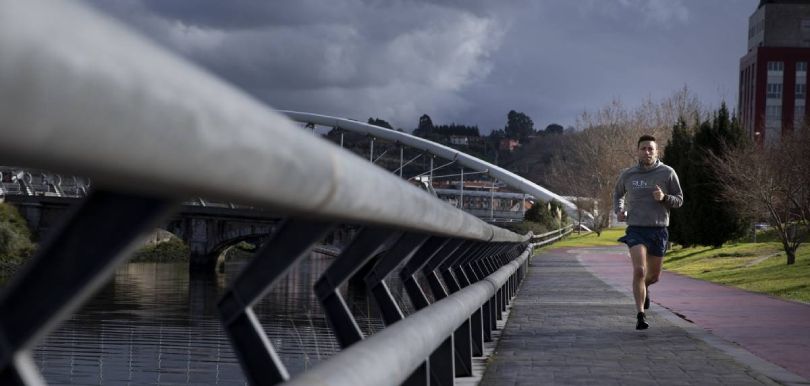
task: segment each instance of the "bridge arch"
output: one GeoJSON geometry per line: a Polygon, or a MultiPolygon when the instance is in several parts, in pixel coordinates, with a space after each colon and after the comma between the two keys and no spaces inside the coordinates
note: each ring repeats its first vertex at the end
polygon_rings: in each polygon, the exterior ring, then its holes
{"type": "MultiPolygon", "coordinates": [[[[456,162],[464,167],[469,168],[488,175],[503,182],[508,186],[518,191],[546,201],[554,200],[560,202],[568,215],[572,218],[578,218],[579,213],[575,204],[563,197],[527,179],[507,170],[455,149],[409,134],[353,120],[312,113],[283,110],[279,110],[292,120],[310,125],[321,125],[369,135],[376,138],[381,138],[428,152],[433,155],[456,162]]],[[[592,213],[583,212],[588,219],[592,219],[592,213]]]]}
{"type": "Polygon", "coordinates": [[[269,238],[270,234],[268,233],[255,233],[257,234],[237,235],[230,238],[225,237],[218,244],[214,245],[205,257],[205,260],[209,265],[212,260],[218,272],[223,272],[226,259],[226,251],[242,242],[249,242],[256,245],[257,249],[263,242],[269,238]]]}
{"type": "Polygon", "coordinates": [[[211,271],[216,266],[220,253],[226,248],[243,240],[266,238],[273,233],[278,223],[277,219],[254,219],[247,221],[241,219],[203,215],[196,216],[185,214],[180,217],[169,222],[165,229],[180,238],[189,246],[191,254],[189,263],[191,269],[196,270],[211,271]]]}

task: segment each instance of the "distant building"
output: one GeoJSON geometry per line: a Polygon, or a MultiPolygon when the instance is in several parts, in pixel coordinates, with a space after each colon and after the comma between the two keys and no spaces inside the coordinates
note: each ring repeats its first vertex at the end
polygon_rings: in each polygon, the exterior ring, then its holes
{"type": "Polygon", "coordinates": [[[450,143],[454,145],[467,146],[469,145],[469,139],[467,136],[451,135],[450,138],[450,143]]]}
{"type": "Polygon", "coordinates": [[[515,151],[513,150],[521,145],[517,139],[503,138],[500,143],[499,149],[501,150],[508,151],[515,151]]]}
{"type": "Polygon", "coordinates": [[[783,134],[807,124],[808,103],[807,92],[807,68],[810,61],[810,3],[806,0],[761,0],[756,10],[749,18],[748,53],[740,59],[739,101],[738,112],[742,127],[759,143],[771,143],[780,141],[783,134]]]}

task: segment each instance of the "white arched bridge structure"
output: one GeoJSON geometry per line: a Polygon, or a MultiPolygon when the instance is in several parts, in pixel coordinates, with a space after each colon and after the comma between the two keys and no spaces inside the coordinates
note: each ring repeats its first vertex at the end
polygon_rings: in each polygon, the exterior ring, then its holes
{"type": "MultiPolygon", "coordinates": [[[[372,141],[379,138],[401,145],[421,150],[439,158],[451,161],[461,166],[486,175],[495,180],[500,181],[516,191],[547,202],[554,201],[560,202],[571,218],[577,218],[577,207],[571,202],[565,198],[527,179],[500,167],[460,151],[438,143],[406,133],[349,119],[339,118],[317,114],[282,110],[281,112],[293,120],[311,125],[318,125],[350,131],[367,135],[371,137],[372,141]]],[[[398,171],[402,171],[405,162],[401,162],[398,171]]],[[[370,159],[374,158],[372,153],[370,159]]]]}
{"type": "MultiPolygon", "coordinates": [[[[382,139],[393,134],[374,127],[335,118],[293,112],[279,113],[198,67],[161,48],[80,3],[60,0],[21,1],[0,0],[0,163],[91,179],[92,186],[87,195],[40,243],[35,254],[0,292],[0,385],[37,385],[45,383],[31,355],[31,348],[94,293],[128,257],[143,236],[177,212],[189,197],[203,197],[278,213],[283,219],[238,275],[230,280],[218,304],[218,314],[248,383],[260,385],[291,384],[300,385],[452,385],[458,377],[473,376],[472,357],[481,357],[526,272],[533,246],[553,241],[569,230],[562,229],[544,235],[518,234],[482,221],[333,144],[302,130],[293,120],[367,132],[382,139]],[[346,223],[359,229],[311,286],[342,351],[301,374],[291,378],[252,307],[334,228],[346,223]],[[365,337],[338,289],[350,280],[363,280],[387,327],[365,337]],[[392,276],[401,281],[414,310],[406,313],[385,284],[392,276]]],[[[392,139],[487,173],[519,191],[570,205],[555,194],[505,171],[452,150],[404,135],[392,139]]]]}

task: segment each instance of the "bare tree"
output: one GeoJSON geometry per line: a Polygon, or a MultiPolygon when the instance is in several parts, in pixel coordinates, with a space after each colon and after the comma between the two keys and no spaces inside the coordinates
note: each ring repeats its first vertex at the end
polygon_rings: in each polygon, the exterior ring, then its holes
{"type": "Polygon", "coordinates": [[[781,143],[768,146],[747,146],[732,150],[723,157],[709,156],[722,187],[722,195],[746,214],[754,218],[767,217],[777,233],[787,256],[787,265],[794,264],[798,247],[805,241],[810,233],[810,159],[804,154],[810,143],[810,131],[805,129],[784,138],[781,143]]]}
{"type": "Polygon", "coordinates": [[[593,112],[584,112],[577,120],[578,131],[564,135],[565,141],[555,153],[548,175],[548,182],[555,190],[570,195],[590,198],[582,201],[594,206],[594,231],[600,233],[602,229],[610,225],[609,221],[612,210],[612,195],[617,180],[622,170],[636,163],[636,141],[641,135],[650,134],[657,137],[661,150],[672,136],[672,129],[679,118],[699,120],[703,114],[699,100],[685,87],[669,97],[657,103],[648,98],[637,107],[631,110],[627,109],[618,99],[593,112]]]}
{"type": "Polygon", "coordinates": [[[612,194],[617,177],[623,168],[632,164],[632,155],[627,152],[632,151],[633,145],[627,143],[634,141],[630,135],[626,134],[628,126],[617,124],[611,124],[603,126],[592,126],[581,132],[572,134],[563,158],[555,160],[554,172],[557,181],[564,181],[564,189],[576,196],[591,198],[583,201],[593,208],[581,207],[581,211],[591,209],[594,216],[593,230],[599,234],[609,225],[612,203],[612,194]]]}

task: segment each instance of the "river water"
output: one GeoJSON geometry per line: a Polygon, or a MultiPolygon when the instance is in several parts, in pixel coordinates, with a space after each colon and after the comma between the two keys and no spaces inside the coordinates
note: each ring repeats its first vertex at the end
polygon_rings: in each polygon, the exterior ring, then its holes
{"type": "MultiPolygon", "coordinates": [[[[186,263],[128,263],[118,268],[110,282],[78,311],[40,342],[34,351],[34,359],[48,383],[55,385],[245,385],[246,381],[219,320],[216,304],[227,284],[244,265],[245,261],[227,262],[225,273],[199,276],[190,275],[186,263]]],[[[290,271],[254,309],[272,343],[291,375],[304,371],[338,351],[338,347],[312,290],[312,285],[334,259],[325,255],[314,254],[290,271]]],[[[376,311],[362,295],[344,285],[341,290],[365,334],[382,329],[382,323],[376,311]]],[[[400,283],[389,282],[396,298],[403,304],[403,293],[400,283]]]]}

